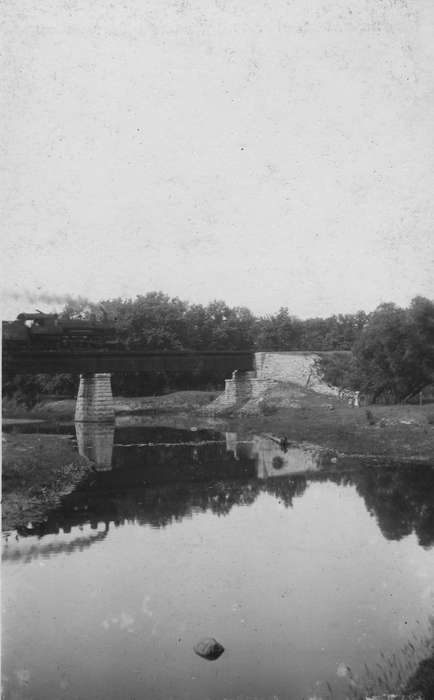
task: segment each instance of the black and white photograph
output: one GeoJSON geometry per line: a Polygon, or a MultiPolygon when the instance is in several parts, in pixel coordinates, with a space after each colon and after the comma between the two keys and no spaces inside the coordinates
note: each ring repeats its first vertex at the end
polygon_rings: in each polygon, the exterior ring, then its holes
{"type": "Polygon", "coordinates": [[[1,211],[0,302],[2,322],[2,596],[1,683],[3,700],[434,700],[434,0],[0,0],[1,121],[1,211]]]}

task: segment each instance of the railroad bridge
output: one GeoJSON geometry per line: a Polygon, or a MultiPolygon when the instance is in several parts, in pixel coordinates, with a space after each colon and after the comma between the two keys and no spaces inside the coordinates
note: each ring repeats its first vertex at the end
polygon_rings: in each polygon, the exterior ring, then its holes
{"type": "Polygon", "coordinates": [[[338,388],[325,384],[318,368],[318,360],[327,352],[295,351],[263,352],[243,351],[202,351],[198,352],[89,350],[85,351],[20,351],[3,353],[3,376],[10,374],[64,373],[80,374],[80,383],[77,398],[75,420],[81,422],[105,422],[114,420],[114,409],[111,385],[111,374],[121,372],[169,373],[198,372],[210,370],[225,381],[225,391],[212,405],[213,411],[238,407],[252,398],[259,398],[265,390],[276,382],[288,382],[327,396],[339,396],[338,388]]]}
{"type": "Polygon", "coordinates": [[[116,373],[138,372],[151,373],[181,373],[211,369],[221,377],[222,381],[236,370],[251,371],[254,366],[254,353],[250,351],[204,351],[200,352],[172,351],[114,351],[108,350],[64,351],[24,351],[4,352],[2,360],[3,376],[18,374],[48,374],[67,373],[80,375],[80,383],[77,397],[75,419],[81,422],[102,422],[115,420],[111,384],[111,374],[116,373]]]}

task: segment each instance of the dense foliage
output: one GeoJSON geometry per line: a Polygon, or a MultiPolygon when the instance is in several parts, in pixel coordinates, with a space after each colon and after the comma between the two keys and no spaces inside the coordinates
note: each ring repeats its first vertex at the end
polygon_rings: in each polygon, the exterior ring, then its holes
{"type": "Polygon", "coordinates": [[[66,304],[62,314],[65,318],[102,318],[104,313],[116,327],[118,338],[131,347],[135,346],[152,350],[180,350],[185,349],[206,350],[350,350],[367,322],[368,316],[362,311],[355,314],[337,315],[326,318],[316,318],[301,320],[289,313],[288,308],[282,307],[276,314],[258,317],[245,307],[230,307],[223,301],[213,301],[207,305],[191,304],[158,292],[151,292],[145,295],[139,295],[134,299],[112,299],[93,304],[82,299],[66,304]]]}
{"type": "MultiPolygon", "coordinates": [[[[157,350],[267,350],[352,351],[352,355],[336,352],[322,360],[326,380],[332,384],[361,390],[372,401],[403,401],[434,381],[434,301],[417,296],[406,310],[393,304],[383,304],[370,314],[363,312],[302,320],[290,314],[285,306],[275,314],[257,317],[246,307],[230,307],[223,301],[214,301],[206,305],[188,303],[160,292],[150,292],[132,299],[110,299],[94,304],[82,298],[69,302],[61,312],[64,318],[80,318],[107,319],[116,327],[116,342],[123,348],[157,350]]],[[[199,372],[194,375],[181,375],[177,377],[135,375],[113,376],[113,388],[116,393],[135,394],[156,393],[168,388],[210,388],[217,385],[220,378],[199,372]]],[[[70,393],[76,388],[76,379],[65,374],[50,378],[41,375],[37,377],[13,378],[3,388],[9,396],[18,390],[30,403],[38,393],[70,393]]]]}
{"type": "Polygon", "coordinates": [[[434,303],[422,297],[416,297],[406,310],[391,304],[382,304],[369,317],[368,322],[359,336],[353,348],[353,352],[356,363],[356,375],[354,379],[363,391],[372,397],[373,402],[379,399],[395,402],[410,398],[426,386],[434,381],[434,303]]]}

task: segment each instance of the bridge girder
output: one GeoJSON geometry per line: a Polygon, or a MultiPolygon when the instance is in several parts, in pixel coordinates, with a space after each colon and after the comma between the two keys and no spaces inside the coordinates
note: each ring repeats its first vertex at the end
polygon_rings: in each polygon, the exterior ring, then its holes
{"type": "Polygon", "coordinates": [[[16,374],[53,374],[62,373],[79,374],[139,372],[148,373],[177,373],[204,370],[216,370],[223,377],[229,377],[234,370],[252,370],[254,365],[254,351],[214,352],[149,352],[109,351],[105,352],[91,351],[82,351],[73,353],[41,351],[35,352],[23,351],[14,353],[4,353],[2,360],[4,377],[16,374]]]}

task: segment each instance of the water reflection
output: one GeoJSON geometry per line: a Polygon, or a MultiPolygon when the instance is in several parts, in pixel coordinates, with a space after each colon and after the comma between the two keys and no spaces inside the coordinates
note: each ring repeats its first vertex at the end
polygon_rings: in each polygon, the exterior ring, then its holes
{"type": "MultiPolygon", "coordinates": [[[[315,446],[303,445],[281,445],[277,439],[272,436],[255,435],[250,440],[239,441],[237,433],[227,432],[225,436],[226,452],[231,453],[237,462],[241,459],[252,461],[256,466],[256,476],[260,479],[315,471],[330,463],[331,452],[315,446]]],[[[171,431],[161,434],[153,432],[152,439],[147,442],[126,442],[126,438],[137,439],[137,429],[118,431],[116,447],[133,448],[137,450],[144,448],[163,448],[176,447],[178,452],[181,446],[192,447],[191,458],[193,462],[200,463],[201,459],[198,448],[202,445],[223,444],[222,436],[205,431],[171,431]]],[[[115,432],[115,427],[111,424],[85,423],[75,423],[75,429],[78,449],[79,453],[91,460],[99,471],[110,470],[113,465],[113,455],[115,432]]],[[[127,460],[134,459],[134,452],[127,454],[127,460]]]]}
{"type": "Polygon", "coordinates": [[[114,424],[108,423],[89,423],[77,422],[75,425],[77,443],[79,454],[88,458],[94,463],[96,469],[100,471],[106,470],[110,470],[112,466],[114,436],[115,432],[115,428],[114,424]]]}
{"type": "Polygon", "coordinates": [[[241,455],[253,460],[256,465],[256,474],[258,479],[266,479],[272,477],[315,471],[329,464],[333,453],[317,446],[282,444],[278,439],[271,436],[255,435],[250,441],[239,441],[236,433],[226,433],[226,449],[233,454],[235,459],[239,459],[241,455]]]}
{"type": "Polygon", "coordinates": [[[105,540],[109,532],[109,523],[104,523],[101,530],[95,531],[98,525],[73,527],[68,526],[61,532],[57,530],[53,539],[50,535],[45,537],[43,542],[29,531],[25,539],[17,533],[15,536],[5,535],[3,561],[29,563],[35,559],[41,558],[46,559],[58,555],[68,555],[77,552],[82,552],[97,543],[105,540]]]}
{"type": "Polygon", "coordinates": [[[273,437],[256,435],[247,440],[240,440],[235,432],[223,434],[207,430],[182,430],[165,427],[132,427],[117,429],[109,425],[81,424],[76,426],[78,449],[97,465],[95,472],[83,481],[75,491],[63,499],[61,506],[50,512],[46,521],[32,526],[31,531],[21,527],[19,534],[24,537],[36,534],[42,536],[90,523],[95,527],[112,523],[116,526],[131,521],[157,528],[165,527],[175,521],[209,511],[221,516],[228,515],[234,507],[253,505],[261,493],[271,494],[286,507],[292,507],[295,498],[302,496],[310,483],[328,481],[343,486],[355,486],[369,513],[375,517],[382,533],[388,540],[398,540],[415,532],[422,547],[431,547],[434,542],[434,470],[431,466],[395,465],[353,465],[349,468],[337,468],[332,452],[310,445],[289,445],[283,449],[273,437]]]}
{"type": "Polygon", "coordinates": [[[333,697],[338,700],[348,697],[348,668],[360,679],[381,663],[381,649],[393,658],[413,634],[424,634],[433,599],[434,564],[431,552],[424,550],[434,543],[434,470],[430,467],[369,465],[340,468],[330,453],[308,445],[290,445],[283,450],[270,435],[241,440],[235,433],[133,427],[77,435],[78,448],[103,464],[48,514],[47,520],[5,535],[5,655],[6,697],[120,700],[126,697],[189,700],[247,697],[291,699],[333,697]],[[198,638],[211,635],[222,641],[227,651],[215,664],[206,664],[192,652],[198,638]]]}
{"type": "Polygon", "coordinates": [[[426,548],[432,547],[434,543],[434,467],[427,465],[408,465],[388,466],[362,467],[348,474],[332,474],[328,478],[338,484],[355,484],[358,494],[363,498],[368,511],[375,516],[382,533],[388,540],[399,540],[415,532],[420,545],[426,548]]]}

